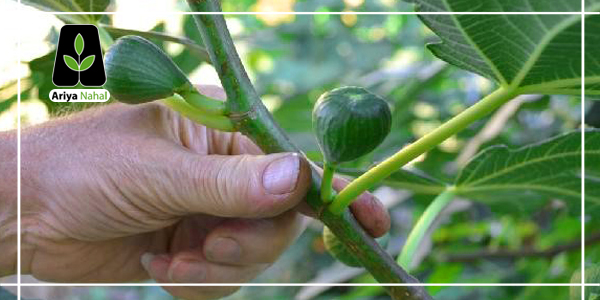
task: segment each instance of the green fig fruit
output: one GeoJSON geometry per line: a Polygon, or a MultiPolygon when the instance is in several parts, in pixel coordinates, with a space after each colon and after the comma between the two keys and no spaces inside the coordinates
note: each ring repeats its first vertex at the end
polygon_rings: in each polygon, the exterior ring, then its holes
{"type": "MultiPolygon", "coordinates": [[[[355,267],[362,267],[361,263],[333,233],[326,225],[323,229],[322,235],[325,246],[328,252],[335,258],[341,262],[348,266],[355,267]]],[[[389,240],[389,233],[375,240],[383,247],[387,247],[386,246],[389,240]]]]}
{"type": "Polygon", "coordinates": [[[114,98],[124,103],[135,104],[157,100],[171,96],[175,93],[184,93],[195,90],[184,73],[179,69],[169,56],[153,43],[139,36],[126,36],[119,39],[108,51],[105,58],[107,81],[104,86],[114,98]]]}
{"type": "Polygon", "coordinates": [[[374,150],[385,138],[390,131],[392,119],[389,107],[385,100],[363,88],[350,86],[335,89],[321,95],[315,105],[312,113],[313,127],[318,143],[327,163],[334,164],[353,160],[374,150]]]}

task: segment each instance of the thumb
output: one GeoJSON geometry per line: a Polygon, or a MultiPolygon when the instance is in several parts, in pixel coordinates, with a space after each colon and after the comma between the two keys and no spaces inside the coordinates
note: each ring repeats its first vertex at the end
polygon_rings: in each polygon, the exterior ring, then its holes
{"type": "Polygon", "coordinates": [[[179,199],[174,199],[175,209],[184,214],[197,213],[203,213],[223,217],[241,217],[250,218],[269,217],[277,215],[296,206],[305,196],[310,185],[310,168],[308,162],[301,156],[295,153],[283,153],[267,155],[216,155],[200,156],[188,153],[183,161],[183,165],[178,171],[179,177],[177,181],[184,185],[178,189],[182,192],[179,199]]]}

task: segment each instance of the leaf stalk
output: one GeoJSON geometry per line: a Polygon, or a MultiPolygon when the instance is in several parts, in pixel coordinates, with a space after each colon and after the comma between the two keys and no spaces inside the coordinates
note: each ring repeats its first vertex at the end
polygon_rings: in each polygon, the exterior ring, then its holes
{"type": "Polygon", "coordinates": [[[329,163],[325,163],[323,166],[323,175],[321,185],[321,198],[324,203],[330,203],[333,199],[333,187],[332,185],[335,172],[335,166],[329,163]]]}
{"type": "Polygon", "coordinates": [[[430,227],[440,213],[454,198],[455,194],[453,189],[449,188],[437,196],[426,209],[417,222],[411,231],[402,249],[397,261],[403,268],[410,270],[414,267],[412,264],[414,255],[430,227]]]}

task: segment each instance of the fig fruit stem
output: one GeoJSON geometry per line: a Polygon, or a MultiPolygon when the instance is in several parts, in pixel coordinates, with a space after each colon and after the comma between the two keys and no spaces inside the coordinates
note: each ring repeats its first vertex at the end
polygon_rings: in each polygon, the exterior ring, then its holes
{"type": "MultiPolygon", "coordinates": [[[[227,28],[218,0],[187,0],[192,12],[204,12],[200,14],[193,14],[201,34],[202,43],[206,48],[224,89],[227,95],[227,107],[229,116],[238,130],[250,138],[266,153],[291,152],[302,153],[275,121],[264,105],[246,73],[227,28]]],[[[356,257],[378,282],[399,285],[388,285],[384,287],[393,299],[412,300],[428,300],[433,299],[422,285],[418,285],[418,281],[399,266],[360,225],[349,211],[341,215],[335,215],[328,211],[320,196],[321,177],[313,165],[312,174],[312,183],[305,200],[317,214],[318,219],[322,221],[356,257]]]]}
{"type": "Polygon", "coordinates": [[[517,93],[513,89],[506,87],[501,87],[478,102],[446,122],[431,132],[422,137],[415,142],[407,146],[354,180],[341,191],[330,205],[329,210],[335,214],[341,214],[358,196],[384,179],[420,155],[430,150],[448,138],[462,130],[474,122],[480,119],[515,97],[517,93]]]}
{"type": "Polygon", "coordinates": [[[182,92],[177,92],[181,97],[192,106],[198,110],[206,114],[220,116],[225,116],[226,109],[225,102],[210,98],[199,93],[195,88],[191,87],[190,91],[182,92]]]}
{"type": "Polygon", "coordinates": [[[228,117],[219,115],[209,114],[193,106],[180,96],[176,94],[172,96],[164,99],[163,98],[162,102],[172,109],[178,112],[184,116],[196,122],[211,128],[223,131],[230,132],[235,131],[234,125],[228,117]]]}
{"type": "Polygon", "coordinates": [[[436,197],[425,210],[411,231],[405,243],[397,260],[401,267],[411,271],[412,267],[413,258],[425,235],[439,214],[455,197],[454,189],[450,187],[436,197]]]}
{"type": "Polygon", "coordinates": [[[324,203],[330,203],[333,199],[333,179],[335,172],[335,165],[326,162],[323,166],[323,173],[321,185],[321,198],[324,203]]]}

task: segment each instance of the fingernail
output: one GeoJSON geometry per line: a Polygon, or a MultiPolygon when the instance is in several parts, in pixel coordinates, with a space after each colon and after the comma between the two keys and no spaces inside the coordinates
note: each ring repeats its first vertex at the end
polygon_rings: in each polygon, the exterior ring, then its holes
{"type": "Polygon", "coordinates": [[[146,271],[149,275],[150,273],[150,265],[155,256],[154,254],[149,253],[145,253],[141,255],[140,261],[142,266],[146,271]]]}
{"type": "Polygon", "coordinates": [[[167,276],[171,282],[178,283],[199,283],[204,281],[206,277],[206,273],[205,268],[202,263],[198,261],[188,260],[181,260],[176,262],[169,268],[167,276]]]}
{"type": "Polygon", "coordinates": [[[233,239],[225,237],[214,238],[210,244],[206,246],[206,252],[205,254],[209,260],[215,262],[232,263],[239,262],[241,255],[241,248],[238,242],[233,239]]]}
{"type": "Polygon", "coordinates": [[[297,184],[299,174],[300,162],[298,154],[288,154],[270,163],[264,172],[263,177],[263,185],[267,192],[274,195],[284,194],[292,192],[295,188],[297,184]]]}

